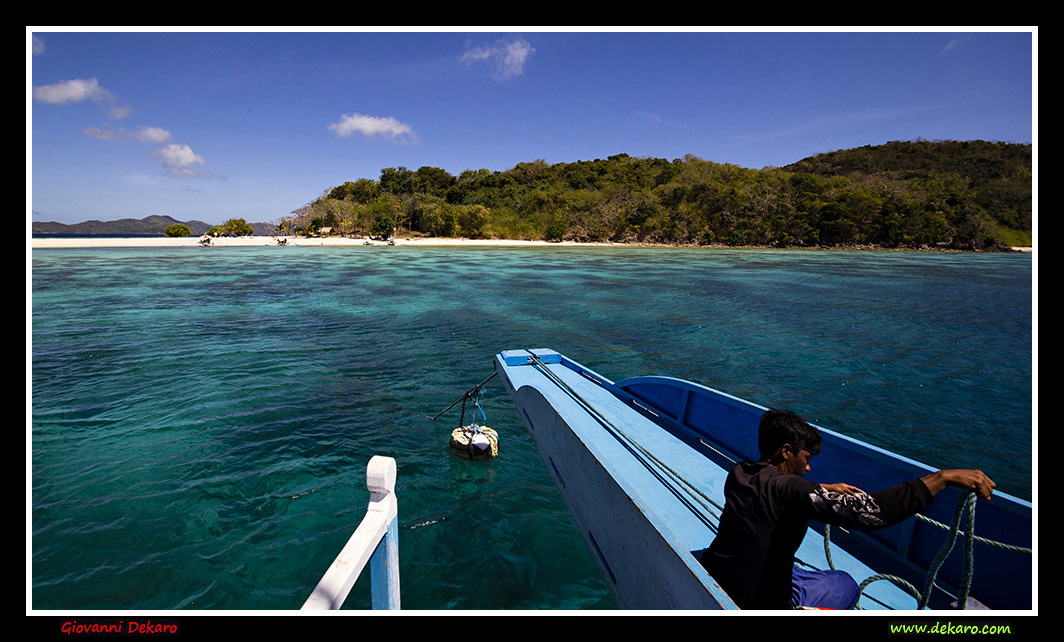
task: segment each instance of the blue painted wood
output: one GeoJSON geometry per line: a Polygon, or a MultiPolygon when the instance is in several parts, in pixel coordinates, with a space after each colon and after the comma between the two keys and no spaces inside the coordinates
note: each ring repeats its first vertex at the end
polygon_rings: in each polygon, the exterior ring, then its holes
{"type": "Polygon", "coordinates": [[[398,558],[398,523],[397,516],[392,516],[389,522],[386,533],[379,543],[370,559],[371,601],[371,608],[375,610],[399,610],[401,607],[398,558]]]}
{"type": "MultiPolygon", "coordinates": [[[[734,608],[733,604],[698,562],[690,548],[707,545],[709,530],[694,518],[649,473],[631,458],[624,445],[601,429],[577,403],[551,386],[538,386],[523,375],[538,376],[534,369],[517,367],[517,372],[503,371],[521,415],[542,456],[619,606],[632,609],[713,608],[734,608]]],[[[629,410],[607,391],[594,387],[581,391],[609,420],[624,431],[645,439],[649,430],[660,436],[662,431],[629,410]]],[[[667,435],[653,444],[655,452],[666,457],[688,449],[667,435]]],[[[549,366],[572,385],[581,385],[579,378],[556,363],[549,366]]],[[[684,470],[685,474],[718,476],[719,471],[704,467],[700,470],[684,470]]],[[[703,483],[723,483],[722,476],[714,482],[708,477],[703,483]]]]}
{"type": "MultiPolygon", "coordinates": [[[[719,508],[702,509],[705,501],[723,505],[723,479],[734,461],[757,459],[756,430],[764,407],[691,382],[665,377],[638,377],[616,383],[552,350],[507,350],[498,355],[495,365],[619,605],[628,608],[736,608],[697,562],[698,555],[712,540],[719,508]],[[645,464],[648,457],[664,463],[676,476],[694,483],[695,501],[674,490],[675,482],[645,464]],[[650,453],[636,452],[617,432],[627,435],[650,453]]],[[[946,532],[916,520],[872,533],[831,532],[834,567],[849,571],[858,581],[880,572],[899,575],[922,588],[926,570],[946,538],[946,532]]],[[[819,427],[825,439],[812,481],[844,481],[874,491],[931,472],[928,466],[819,427]]],[[[972,595],[991,608],[1031,609],[1031,556],[977,544],[977,565],[972,595]]],[[[975,534],[1018,546],[1031,546],[1031,504],[997,492],[992,502],[979,502],[975,534]]],[[[876,582],[867,589],[862,608],[913,609],[917,604],[911,596],[888,582],[876,582]]],[[[822,536],[812,528],[797,556],[804,564],[827,569],[822,536]]],[[[938,576],[948,590],[956,586],[964,569],[960,542],[938,576]]],[[[949,489],[926,512],[932,519],[949,524],[957,493],[949,489]]],[[[931,605],[944,608],[951,596],[942,592],[931,605]]]]}

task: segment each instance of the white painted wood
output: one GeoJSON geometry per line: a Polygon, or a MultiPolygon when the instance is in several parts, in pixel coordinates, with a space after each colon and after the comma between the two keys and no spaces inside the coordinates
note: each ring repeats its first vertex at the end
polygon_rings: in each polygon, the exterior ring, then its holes
{"type": "Polygon", "coordinates": [[[366,515],[303,606],[301,610],[334,610],[340,608],[368,561],[371,565],[372,608],[399,608],[398,548],[397,535],[397,502],[394,491],[396,476],[396,463],[392,457],[373,456],[367,467],[367,487],[370,492],[370,500],[366,515]]]}

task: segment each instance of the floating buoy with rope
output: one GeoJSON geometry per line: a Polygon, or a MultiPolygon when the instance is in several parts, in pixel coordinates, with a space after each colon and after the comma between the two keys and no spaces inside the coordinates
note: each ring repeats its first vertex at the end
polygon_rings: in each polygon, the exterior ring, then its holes
{"type": "Polygon", "coordinates": [[[496,431],[490,428],[474,424],[457,428],[451,433],[450,444],[451,453],[459,458],[471,461],[484,461],[492,459],[498,455],[498,435],[496,431]]]}
{"type": "Polygon", "coordinates": [[[465,393],[459,400],[453,403],[449,407],[432,418],[434,420],[458,404],[462,402],[462,412],[458,427],[452,431],[450,439],[450,448],[452,455],[470,461],[486,461],[495,458],[499,452],[499,437],[496,431],[484,425],[478,424],[474,415],[474,422],[464,426],[465,405],[467,401],[472,400],[475,408],[486,423],[486,416],[479,402],[483,386],[498,373],[494,373],[485,380],[465,393]]]}

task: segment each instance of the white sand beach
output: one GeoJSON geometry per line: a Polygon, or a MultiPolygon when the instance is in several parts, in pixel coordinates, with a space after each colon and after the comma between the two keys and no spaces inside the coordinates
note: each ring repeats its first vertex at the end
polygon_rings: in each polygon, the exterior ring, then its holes
{"type": "MultiPolygon", "coordinates": [[[[66,238],[32,237],[32,249],[87,247],[200,247],[200,237],[190,236],[181,238],[157,237],[125,238],[88,237],[66,238]]],[[[211,247],[268,246],[276,246],[281,239],[289,246],[362,246],[367,244],[385,246],[390,244],[385,241],[372,241],[366,238],[352,238],[336,237],[314,238],[290,236],[286,237],[250,236],[246,237],[223,237],[211,238],[211,247]]],[[[608,246],[617,244],[533,241],[495,239],[479,240],[456,238],[398,238],[394,239],[394,246],[590,246],[608,246]]]]}
{"type": "MultiPolygon", "coordinates": [[[[201,237],[190,236],[181,238],[159,237],[120,238],[102,237],[78,237],[72,238],[32,237],[32,249],[108,247],[199,247],[201,237]]],[[[462,246],[466,247],[487,246],[616,247],[650,247],[650,244],[596,243],[561,241],[545,241],[421,237],[417,238],[394,238],[394,246],[462,246]]],[[[245,237],[223,237],[211,238],[211,247],[270,246],[277,246],[280,239],[288,246],[356,246],[371,245],[388,246],[390,242],[360,238],[330,237],[316,238],[289,236],[249,236],[245,237]]],[[[1013,251],[1032,252],[1032,247],[1013,247],[1013,251]]]]}

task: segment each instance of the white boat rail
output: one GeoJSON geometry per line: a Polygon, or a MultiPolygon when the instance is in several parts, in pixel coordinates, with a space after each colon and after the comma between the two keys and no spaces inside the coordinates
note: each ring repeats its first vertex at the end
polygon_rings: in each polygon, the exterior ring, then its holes
{"type": "Polygon", "coordinates": [[[300,610],[336,610],[341,607],[366,564],[370,563],[371,608],[377,610],[400,610],[398,558],[397,503],[395,495],[396,464],[393,458],[374,455],[367,466],[367,487],[370,493],[370,500],[365,517],[324,575],[300,610]]]}

